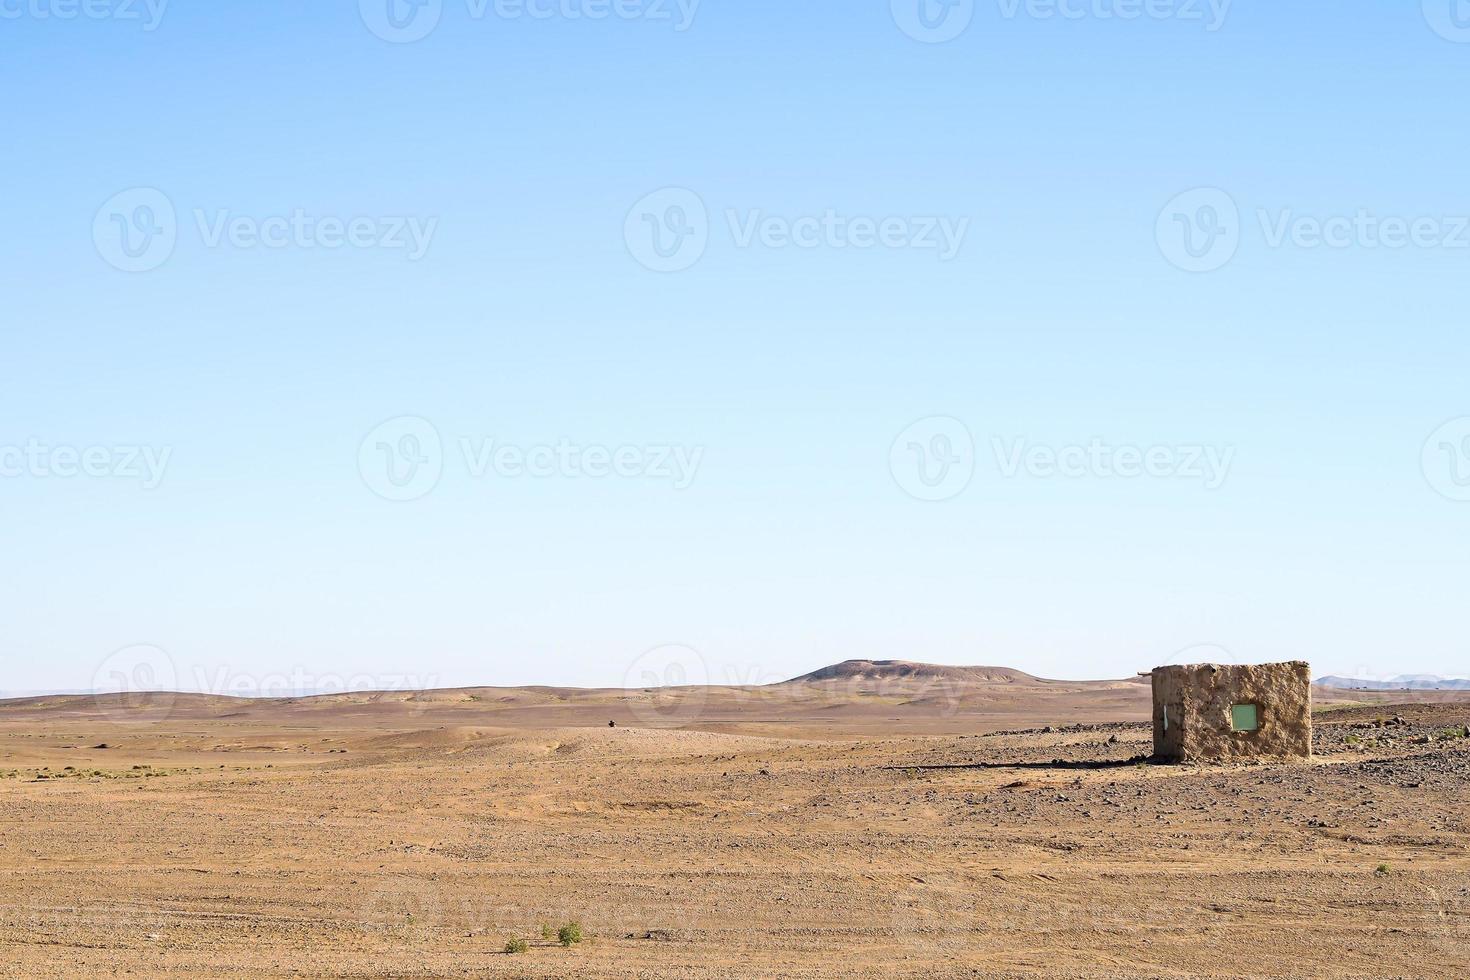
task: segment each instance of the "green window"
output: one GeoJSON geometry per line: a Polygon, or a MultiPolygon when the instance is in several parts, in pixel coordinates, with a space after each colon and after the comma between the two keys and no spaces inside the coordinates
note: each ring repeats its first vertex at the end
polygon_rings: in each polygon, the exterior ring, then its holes
{"type": "Polygon", "coordinates": [[[1231,707],[1231,726],[1233,731],[1245,732],[1259,730],[1258,707],[1254,704],[1236,704],[1231,707]]]}

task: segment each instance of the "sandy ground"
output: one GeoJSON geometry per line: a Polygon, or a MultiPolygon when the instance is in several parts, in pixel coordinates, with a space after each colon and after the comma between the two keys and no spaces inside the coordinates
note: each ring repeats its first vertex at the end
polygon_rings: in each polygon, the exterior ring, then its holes
{"type": "Polygon", "coordinates": [[[1470,742],[1443,731],[1470,721],[1470,702],[1335,708],[1318,716],[1318,757],[1312,764],[1182,768],[1137,763],[1150,749],[1144,687],[1128,684],[1033,689],[1024,683],[910,691],[833,686],[632,696],[610,692],[501,691],[255,702],[206,697],[29,699],[0,705],[0,975],[20,977],[886,977],[1465,976],[1470,950],[1470,742]],[[542,925],[579,921],[587,938],[569,949],[542,938],[542,925]],[[502,951],[515,936],[530,941],[523,955],[502,951]]]}

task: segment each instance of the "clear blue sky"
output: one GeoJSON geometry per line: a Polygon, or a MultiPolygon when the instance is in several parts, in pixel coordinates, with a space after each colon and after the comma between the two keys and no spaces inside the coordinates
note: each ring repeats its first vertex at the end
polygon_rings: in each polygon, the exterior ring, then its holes
{"type": "Polygon", "coordinates": [[[645,651],[673,643],[696,649],[712,680],[773,680],[852,656],[1001,664],[1059,677],[1123,676],[1209,643],[1242,660],[1309,658],[1318,672],[1470,674],[1465,596],[1470,428],[1437,428],[1470,415],[1467,184],[1470,37],[1412,4],[1234,2],[1217,25],[1204,0],[1153,6],[1166,15],[1119,19],[1114,0],[1071,0],[1070,18],[1002,0],[978,1],[957,38],[928,44],[901,0],[704,0],[682,31],[676,0],[625,0],[632,18],[591,18],[599,0],[561,0],[545,18],[443,0],[434,31],[410,44],[374,35],[375,3],[185,2],[64,20],[65,0],[8,2],[0,26],[6,201],[0,442],[19,471],[0,478],[6,556],[0,567],[4,690],[90,688],[114,651],[146,643],[165,650],[183,688],[204,677],[415,678],[436,684],[622,684],[645,651]],[[473,474],[459,440],[516,446],[633,447],[651,469],[662,446],[701,451],[694,477],[473,474]],[[956,255],[910,247],[780,246],[780,228],[831,214],[921,232],[931,218],[969,222],[956,255]],[[640,200],[671,186],[693,194],[709,218],[703,253],[679,272],[647,269],[640,200]],[[385,500],[374,454],[412,455],[399,429],[363,442],[385,419],[424,418],[442,440],[437,483],[411,500],[385,500]],[[389,231],[398,217],[433,230],[426,250],[322,245],[310,231],[265,248],[248,235],[294,213],[389,231]],[[1011,447],[1057,452],[1092,444],[1164,449],[1168,477],[1006,468],[1011,447]],[[1226,194],[1226,249],[1186,272],[1169,202],[1199,187],[1226,194]],[[955,430],[974,440],[973,476],[932,501],[902,469],[905,454],[955,430]],[[123,271],[122,227],[168,216],[139,210],[135,188],[155,188],[173,209],[171,249],[148,271],[123,271]],[[21,460],[35,445],[107,451],[113,476],[66,475],[67,459],[21,460]],[[1347,247],[1313,247],[1310,224],[1275,244],[1278,223],[1360,216],[1347,247]],[[1382,219],[1430,219],[1420,245],[1368,247],[1382,219]],[[125,473],[129,446],[169,453],[158,484],[125,473]],[[1217,486],[1183,472],[1195,447],[1230,454],[1217,486]],[[741,228],[774,215],[777,238],[742,242],[741,228]],[[240,217],[242,244],[209,233],[240,217]]]}

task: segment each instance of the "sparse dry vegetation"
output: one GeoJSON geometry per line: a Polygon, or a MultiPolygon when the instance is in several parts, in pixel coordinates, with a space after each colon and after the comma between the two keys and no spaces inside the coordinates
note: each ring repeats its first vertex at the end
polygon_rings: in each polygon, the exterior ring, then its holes
{"type": "Polygon", "coordinates": [[[1470,840],[1462,799],[1470,768],[1463,731],[1470,703],[1341,710],[1319,717],[1315,763],[1184,766],[1147,765],[1146,697],[1109,709],[1122,720],[1073,721],[1093,709],[1074,693],[1060,725],[1055,703],[1006,684],[1004,706],[1046,704],[1033,718],[984,714],[983,691],[964,692],[969,714],[926,719],[892,698],[820,699],[805,723],[790,705],[752,701],[739,732],[606,727],[607,705],[589,705],[581,726],[546,725],[578,719],[579,708],[537,691],[523,715],[498,697],[426,708],[254,706],[120,728],[56,709],[0,712],[6,840],[0,850],[0,974],[50,980],[80,976],[250,977],[270,962],[309,964],[310,976],[537,976],[839,977],[1074,976],[1220,975],[1221,965],[1269,949],[1305,977],[1454,976],[1470,934],[1460,931],[1470,840]],[[1179,928],[1181,904],[1202,922],[1230,921],[1229,930],[1179,928]],[[1370,891],[1373,916],[1352,914],[1370,891]],[[894,717],[927,729],[896,733],[894,717]]]}

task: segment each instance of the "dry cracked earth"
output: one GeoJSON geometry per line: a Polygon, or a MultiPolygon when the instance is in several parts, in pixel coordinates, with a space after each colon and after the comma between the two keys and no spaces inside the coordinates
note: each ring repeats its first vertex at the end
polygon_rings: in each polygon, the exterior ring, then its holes
{"type": "Polygon", "coordinates": [[[547,689],[416,702],[345,698],[258,702],[183,696],[155,700],[41,699],[0,703],[0,975],[19,977],[416,977],[1464,977],[1470,958],[1470,770],[1470,701],[1342,706],[1319,713],[1314,762],[1185,768],[1152,765],[1143,690],[1117,687],[1066,697],[955,698],[943,713],[925,699],[875,695],[704,698],[675,731],[651,727],[624,695],[576,698],[547,689]],[[564,947],[553,933],[572,921],[584,939],[564,947]]]}

